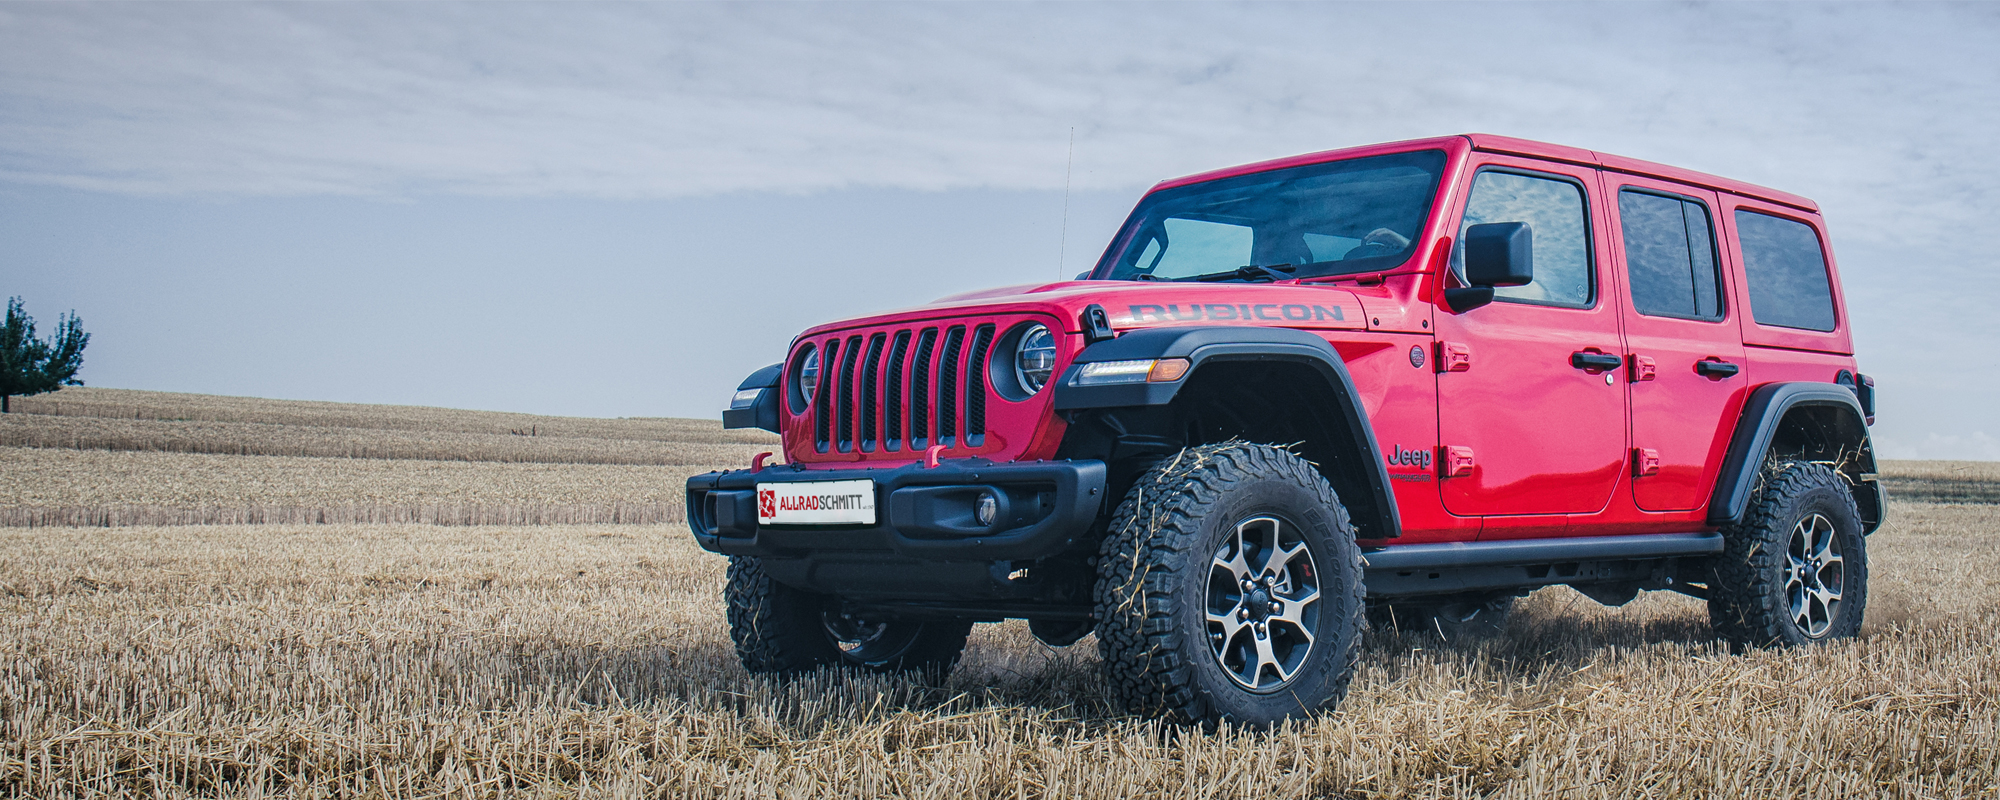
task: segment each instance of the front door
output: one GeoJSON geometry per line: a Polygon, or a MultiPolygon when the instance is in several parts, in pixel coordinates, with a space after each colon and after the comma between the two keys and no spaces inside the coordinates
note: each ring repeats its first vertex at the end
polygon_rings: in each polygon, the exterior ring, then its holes
{"type": "MultiPolygon", "coordinates": [[[[1465,228],[1478,223],[1527,222],[1532,232],[1534,280],[1530,285],[1498,289],[1495,302],[1463,313],[1438,313],[1439,348],[1440,489],[1445,508],[1456,515],[1554,515],[1596,512],[1606,507],[1625,466],[1626,416],[1618,310],[1605,285],[1599,216],[1591,203],[1598,177],[1595,171],[1498,156],[1482,156],[1470,181],[1455,241],[1462,242],[1465,228]]],[[[1563,517],[1553,516],[1545,527],[1561,527],[1563,517]]],[[[1454,245],[1453,270],[1463,262],[1454,245]]]]}
{"type": "Polygon", "coordinates": [[[1715,194],[1701,189],[1631,176],[1606,174],[1620,246],[1616,249],[1624,271],[1624,309],[1632,422],[1633,498],[1639,509],[1660,512],[1701,510],[1710,496],[1749,383],[1747,365],[1718,253],[1715,194]]]}

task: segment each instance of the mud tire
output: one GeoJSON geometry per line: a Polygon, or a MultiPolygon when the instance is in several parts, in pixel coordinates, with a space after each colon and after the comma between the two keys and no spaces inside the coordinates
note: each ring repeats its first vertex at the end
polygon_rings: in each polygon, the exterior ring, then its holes
{"type": "Polygon", "coordinates": [[[1801,461],[1779,461],[1766,465],[1743,521],[1724,530],[1725,551],[1712,559],[1708,606],[1714,632],[1737,650],[1751,647],[1792,646],[1855,636],[1861,626],[1866,608],[1868,567],[1863,527],[1848,484],[1828,465],[1801,461]],[[1791,552],[1795,533],[1803,525],[1811,527],[1816,517],[1828,521],[1841,564],[1825,575],[1839,574],[1841,598],[1818,632],[1801,626],[1788,585],[1795,571],[1791,552]]]}
{"type": "Polygon", "coordinates": [[[941,678],[957,664],[973,622],[965,621],[858,620],[841,615],[839,602],[833,597],[803,592],[769,578],[757,558],[738,556],[731,559],[725,592],[731,635],[744,669],[754,674],[797,675],[835,664],[879,673],[923,673],[941,678]]]}
{"type": "Polygon", "coordinates": [[[1095,597],[1098,645],[1107,688],[1115,702],[1131,713],[1212,727],[1223,722],[1258,727],[1332,708],[1344,697],[1356,666],[1365,618],[1361,561],[1349,516],[1329,485],[1310,463],[1279,447],[1234,442],[1188,448],[1142,474],[1116,511],[1100,551],[1095,597]],[[1211,645],[1207,616],[1216,552],[1247,520],[1267,514],[1288,521],[1311,555],[1318,595],[1313,641],[1283,684],[1274,690],[1255,692],[1234,680],[1211,645]]]}

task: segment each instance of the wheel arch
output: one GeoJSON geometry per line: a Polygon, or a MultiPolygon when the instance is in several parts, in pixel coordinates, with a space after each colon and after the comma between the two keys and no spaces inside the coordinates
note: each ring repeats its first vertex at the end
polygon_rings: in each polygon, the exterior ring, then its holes
{"type": "MultiPolygon", "coordinates": [[[[1372,425],[1342,358],[1325,340],[1309,332],[1274,328],[1161,327],[1135,331],[1087,347],[1065,371],[1055,388],[1054,407],[1073,422],[1061,449],[1067,457],[1103,457],[1118,472],[1136,472],[1139,466],[1179,448],[1234,438],[1270,444],[1291,445],[1326,477],[1352,518],[1359,539],[1382,539],[1400,536],[1400,518],[1372,425]],[[1105,386],[1075,386],[1072,381],[1083,363],[1185,357],[1191,368],[1179,380],[1105,386]],[[1133,463],[1124,470],[1116,468],[1121,461],[1133,463]]],[[[1114,497],[1130,484],[1113,478],[1114,497]]]]}
{"type": "Polygon", "coordinates": [[[1782,382],[1757,387],[1746,400],[1709,505],[1708,523],[1728,526],[1744,519],[1762,467],[1772,457],[1828,463],[1847,481],[1867,532],[1874,532],[1885,518],[1886,500],[1876,475],[1876,462],[1864,412],[1852,389],[1838,384],[1811,382],[1782,382]]]}

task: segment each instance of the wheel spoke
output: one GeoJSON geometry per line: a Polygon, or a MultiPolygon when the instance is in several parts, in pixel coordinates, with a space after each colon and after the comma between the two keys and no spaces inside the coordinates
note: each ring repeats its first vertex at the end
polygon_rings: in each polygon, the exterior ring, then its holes
{"type": "Polygon", "coordinates": [[[1239,619],[1236,609],[1232,609],[1228,612],[1219,614],[1211,611],[1206,616],[1209,626],[1220,626],[1223,637],[1221,641],[1225,643],[1236,638],[1237,635],[1250,625],[1249,622],[1239,619]]]}
{"type": "Polygon", "coordinates": [[[1253,684],[1261,684],[1264,671],[1267,666],[1277,673],[1279,683],[1289,680],[1290,674],[1276,656],[1272,646],[1272,637],[1268,634],[1254,639],[1257,665],[1253,674],[1253,684]]]}
{"type": "Polygon", "coordinates": [[[1822,562],[1838,559],[1837,545],[1835,532],[1830,522],[1825,517],[1815,514],[1812,520],[1812,557],[1822,562]]]}
{"type": "Polygon", "coordinates": [[[1231,583],[1237,583],[1244,579],[1253,577],[1251,570],[1244,557],[1244,551],[1240,544],[1234,548],[1235,554],[1226,560],[1219,552],[1212,560],[1212,569],[1219,569],[1226,570],[1230,575],[1231,583]]]}

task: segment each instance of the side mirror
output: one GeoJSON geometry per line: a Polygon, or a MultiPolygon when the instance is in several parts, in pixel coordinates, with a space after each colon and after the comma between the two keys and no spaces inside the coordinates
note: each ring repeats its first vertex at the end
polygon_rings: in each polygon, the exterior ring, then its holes
{"type": "Polygon", "coordinates": [[[1494,296],[1494,287],[1527,285],[1533,281],[1532,249],[1532,229],[1526,222],[1475,224],[1466,229],[1462,243],[1465,279],[1470,286],[1445,290],[1447,304],[1456,312],[1464,312],[1491,302],[1494,296]]]}
{"type": "Polygon", "coordinates": [[[1088,280],[1094,270],[1087,270],[1080,273],[1073,280],[1079,281],[1088,280]]]}

